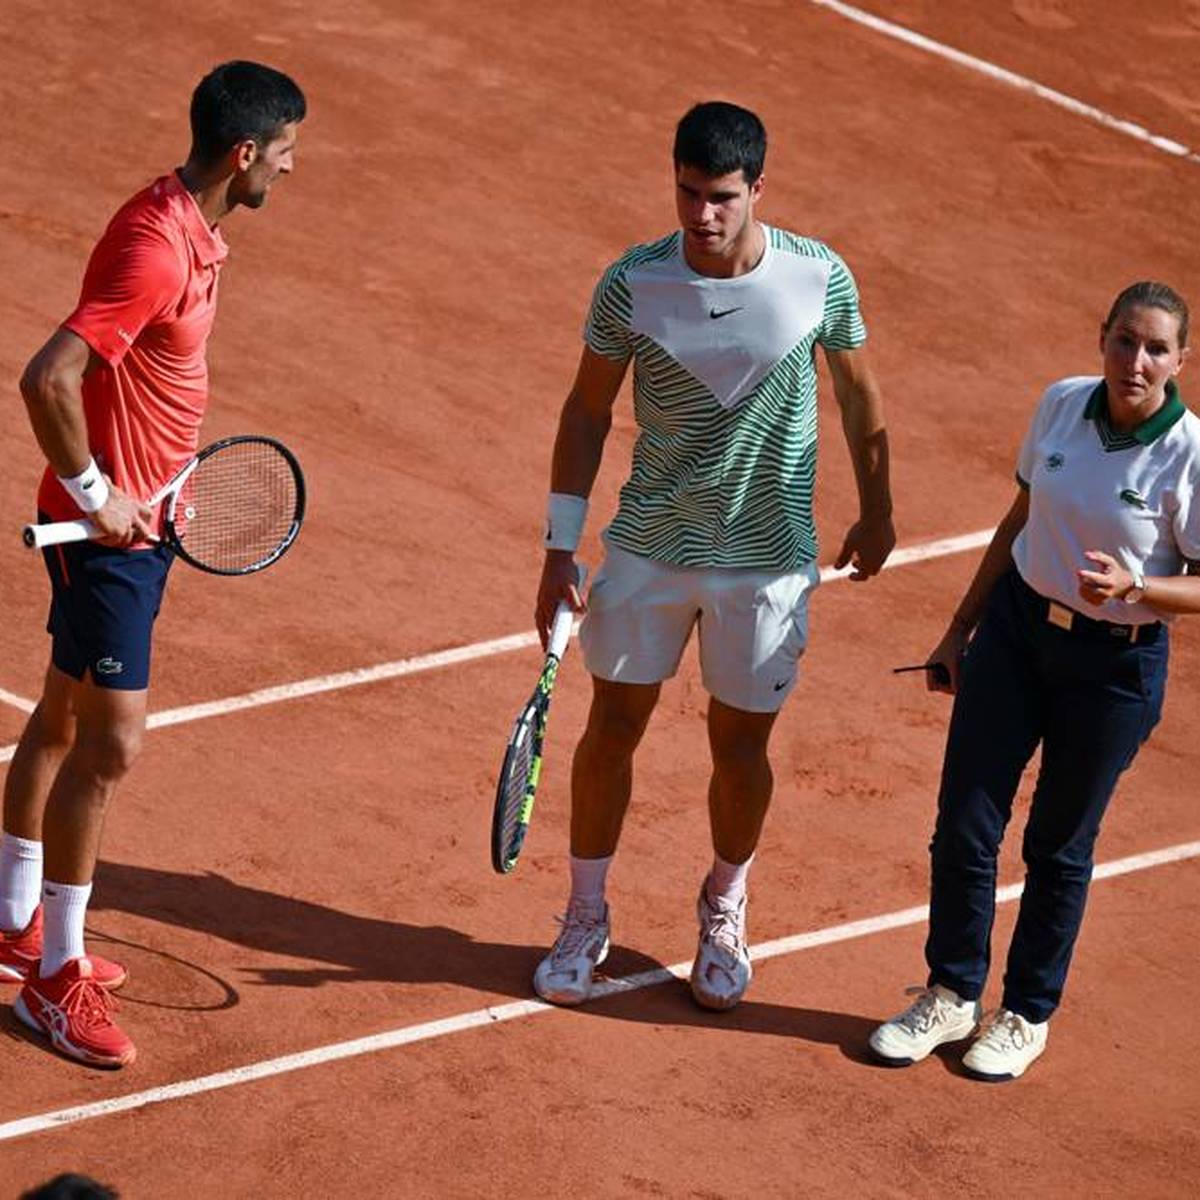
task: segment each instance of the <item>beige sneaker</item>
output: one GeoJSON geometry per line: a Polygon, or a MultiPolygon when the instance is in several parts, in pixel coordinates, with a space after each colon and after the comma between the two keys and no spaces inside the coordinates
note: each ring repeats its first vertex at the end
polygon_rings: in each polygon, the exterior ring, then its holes
{"type": "Polygon", "coordinates": [[[1034,1023],[1009,1010],[1001,1008],[991,1018],[962,1060],[964,1068],[976,1078],[989,1082],[1004,1082],[1020,1077],[1037,1058],[1044,1052],[1048,1038],[1048,1022],[1034,1023]]]}
{"type": "Polygon", "coordinates": [[[930,987],[915,987],[907,989],[907,994],[918,997],[907,1009],[876,1029],[869,1039],[869,1047],[881,1061],[893,1066],[908,1066],[924,1059],[938,1046],[967,1038],[974,1032],[981,1018],[980,1002],[961,999],[952,989],[936,984],[930,987]]]}

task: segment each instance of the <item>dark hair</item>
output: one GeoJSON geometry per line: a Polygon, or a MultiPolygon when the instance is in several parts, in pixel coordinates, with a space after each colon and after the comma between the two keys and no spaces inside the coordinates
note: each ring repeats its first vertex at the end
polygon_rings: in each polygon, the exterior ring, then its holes
{"type": "Polygon", "coordinates": [[[1189,325],[1189,309],[1183,298],[1165,283],[1152,281],[1140,281],[1124,289],[1116,298],[1102,327],[1106,332],[1120,314],[1128,308],[1137,306],[1158,308],[1176,317],[1178,322],[1178,341],[1180,349],[1187,346],[1189,325]]]}
{"type": "Polygon", "coordinates": [[[259,63],[235,60],[217,66],[197,84],[191,100],[192,157],[204,164],[212,164],[241,141],[252,139],[260,147],[271,141],[285,124],[301,121],[306,113],[305,97],[296,83],[285,74],[259,63]]]}
{"type": "Polygon", "coordinates": [[[118,1200],[118,1193],[86,1176],[72,1173],[65,1173],[57,1176],[32,1190],[23,1193],[20,1200],[118,1200]]]}
{"type": "Polygon", "coordinates": [[[695,105],[684,116],[677,126],[673,155],[676,168],[682,165],[692,166],[715,178],[741,168],[747,184],[753,184],[763,173],[767,144],[766,131],[760,119],[749,110],[727,102],[713,101],[695,105]]]}

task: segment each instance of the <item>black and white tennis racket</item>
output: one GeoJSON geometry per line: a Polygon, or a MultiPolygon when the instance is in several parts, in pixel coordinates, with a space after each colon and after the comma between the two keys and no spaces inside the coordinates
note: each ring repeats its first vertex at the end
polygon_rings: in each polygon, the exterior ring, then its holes
{"type": "MultiPolygon", "coordinates": [[[[533,694],[514,723],[499,774],[493,811],[491,844],[492,864],[496,873],[507,874],[515,867],[528,830],[542,766],[542,753],[551,698],[561,660],[571,633],[574,613],[564,601],[558,606],[551,630],[544,665],[533,694]]],[[[587,569],[580,566],[578,588],[582,588],[587,569]]]]}
{"type": "MultiPolygon", "coordinates": [[[[265,436],[244,435],[226,438],[206,446],[146,502],[151,508],[162,503],[161,538],[186,562],[204,571],[222,575],[243,575],[262,570],[278,560],[296,540],[305,512],[305,486],[302,471],[294,455],[281,442],[265,436]]],[[[23,535],[26,546],[35,548],[96,538],[103,535],[89,519],[77,520],[25,526],[23,535]]]]}

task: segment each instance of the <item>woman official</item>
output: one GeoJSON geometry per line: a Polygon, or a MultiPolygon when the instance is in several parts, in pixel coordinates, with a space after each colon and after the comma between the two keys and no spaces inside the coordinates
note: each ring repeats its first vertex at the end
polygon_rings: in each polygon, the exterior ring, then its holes
{"type": "Polygon", "coordinates": [[[1174,382],[1187,358],[1188,310],[1184,300],[1164,284],[1140,281],[1119,294],[1100,330],[1103,376],[1063,378],[1044,392],[1019,454],[1016,495],[956,613],[929,660],[928,687],[956,695],[948,736],[933,841],[927,984],[907,1010],[875,1030],[869,1044],[880,1060],[908,1066],[944,1043],[976,1036],[962,1062],[971,1075],[988,1080],[1016,1079],[1045,1051],[1050,1017],[1059,1003],[1086,902],[1096,836],[1115,785],[1160,717],[1167,674],[1170,623],[1180,614],[1200,609],[1200,420],[1185,408],[1174,382]],[[1027,877],[1007,962],[1001,1007],[984,1020],[980,1003],[989,965],[998,853],[1021,774],[1040,742],[1043,756],[1022,845],[1027,877]]]}

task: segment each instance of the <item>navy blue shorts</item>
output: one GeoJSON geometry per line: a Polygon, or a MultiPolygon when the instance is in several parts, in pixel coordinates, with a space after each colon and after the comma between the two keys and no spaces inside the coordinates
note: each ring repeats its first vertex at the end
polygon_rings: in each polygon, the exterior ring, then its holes
{"type": "Polygon", "coordinates": [[[46,631],[52,636],[52,662],[56,668],[78,681],[89,671],[96,686],[121,690],[144,690],[149,684],[152,629],[161,605],[166,579],[175,554],[165,545],[146,550],[128,551],[86,542],[46,547],[43,553],[53,592],[46,631]]]}

